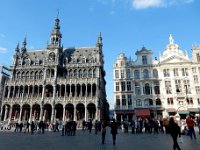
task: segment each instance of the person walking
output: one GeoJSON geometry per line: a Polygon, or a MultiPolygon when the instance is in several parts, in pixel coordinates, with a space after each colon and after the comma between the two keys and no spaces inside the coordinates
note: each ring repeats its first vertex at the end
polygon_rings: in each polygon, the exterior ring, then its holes
{"type": "Polygon", "coordinates": [[[186,123],[188,127],[189,131],[189,134],[192,141],[193,137],[193,135],[196,140],[196,135],[194,129],[194,127],[196,124],[192,118],[188,115],[186,119],[186,123]]]}
{"type": "Polygon", "coordinates": [[[116,140],[117,128],[118,127],[116,121],[115,123],[115,119],[114,118],[112,123],[111,121],[111,132],[113,141],[113,145],[115,145],[116,140]]]}
{"type": "Polygon", "coordinates": [[[104,121],[103,121],[101,126],[102,140],[102,144],[106,143],[105,142],[106,130],[106,125],[104,121]]]}
{"type": "Polygon", "coordinates": [[[32,120],[31,127],[31,134],[33,134],[35,129],[35,125],[33,121],[32,120]]]}
{"type": "Polygon", "coordinates": [[[176,149],[181,150],[181,149],[178,144],[177,139],[178,135],[180,137],[181,136],[180,132],[180,128],[176,122],[175,122],[173,117],[171,117],[169,121],[168,130],[171,135],[171,136],[173,140],[173,149],[176,150],[176,149]]]}

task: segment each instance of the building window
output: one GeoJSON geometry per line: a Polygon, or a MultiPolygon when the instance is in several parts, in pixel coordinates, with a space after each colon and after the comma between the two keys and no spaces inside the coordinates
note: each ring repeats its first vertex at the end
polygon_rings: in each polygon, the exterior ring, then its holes
{"type": "Polygon", "coordinates": [[[137,95],[141,95],[140,84],[141,83],[137,82],[135,84],[135,94],[137,95]]]}
{"type": "Polygon", "coordinates": [[[152,106],[153,106],[153,100],[151,99],[149,99],[149,105],[152,106]]]}
{"type": "Polygon", "coordinates": [[[125,82],[123,80],[121,83],[121,91],[125,91],[125,82]]]}
{"type": "Polygon", "coordinates": [[[142,64],[145,65],[147,64],[147,56],[145,55],[143,56],[142,57],[142,64]]]}
{"type": "Polygon", "coordinates": [[[198,75],[194,75],[193,77],[194,79],[194,83],[197,84],[199,83],[198,79],[198,75]]]}
{"type": "Polygon", "coordinates": [[[197,60],[197,62],[200,62],[200,54],[198,54],[200,53],[196,54],[197,60]]]}
{"type": "Polygon", "coordinates": [[[147,99],[145,100],[144,101],[144,106],[149,106],[149,100],[147,99]]]}
{"type": "Polygon", "coordinates": [[[178,72],[178,68],[174,68],[173,70],[174,76],[179,76],[178,72]]]}
{"type": "Polygon", "coordinates": [[[172,94],[171,83],[171,81],[165,81],[165,86],[167,95],[168,94],[172,94]]]}
{"type": "Polygon", "coordinates": [[[124,95],[122,95],[122,106],[126,106],[126,96],[124,95]]]}
{"type": "Polygon", "coordinates": [[[128,95],[128,105],[132,105],[132,95],[128,95]]]}
{"type": "Polygon", "coordinates": [[[126,74],[127,79],[130,79],[130,69],[127,69],[126,74]]]}
{"type": "Polygon", "coordinates": [[[168,105],[173,105],[174,101],[173,103],[173,98],[168,98],[167,101],[168,105]]]}
{"type": "Polygon", "coordinates": [[[175,84],[177,94],[178,92],[182,92],[181,84],[181,80],[175,80],[175,84]]]}
{"type": "Polygon", "coordinates": [[[164,77],[170,77],[169,69],[164,69],[163,72],[164,77]]]}
{"type": "Polygon", "coordinates": [[[143,78],[145,79],[149,78],[149,73],[147,69],[144,69],[143,72],[143,78]]]}
{"type": "Polygon", "coordinates": [[[200,99],[198,97],[197,101],[200,106],[200,99]]]}
{"type": "Polygon", "coordinates": [[[131,82],[129,81],[127,81],[127,91],[131,91],[131,82]]]}
{"type": "Polygon", "coordinates": [[[200,94],[200,86],[195,86],[196,94],[200,94]]]}
{"type": "Polygon", "coordinates": [[[116,91],[119,91],[119,82],[116,82],[116,91]]]}
{"type": "Polygon", "coordinates": [[[116,97],[116,105],[119,106],[120,106],[120,96],[118,94],[116,97]]]}
{"type": "Polygon", "coordinates": [[[136,100],[136,106],[142,106],[142,101],[140,100],[136,100]]]}
{"type": "Polygon", "coordinates": [[[161,105],[161,100],[160,99],[156,99],[156,105],[161,105]]]}
{"type": "Polygon", "coordinates": [[[115,70],[115,77],[116,79],[119,78],[119,70],[115,70]]]}
{"type": "Polygon", "coordinates": [[[149,95],[151,94],[151,88],[149,84],[147,83],[146,82],[144,89],[144,94],[149,95]]]}
{"type": "Polygon", "coordinates": [[[155,81],[154,84],[154,90],[155,94],[160,94],[160,85],[158,81],[155,81]]]}
{"type": "Polygon", "coordinates": [[[134,78],[136,79],[140,79],[140,74],[139,70],[135,70],[134,73],[134,78]]]}
{"type": "Polygon", "coordinates": [[[182,68],[182,76],[188,76],[189,75],[188,72],[188,68],[182,68]]]}
{"type": "Polygon", "coordinates": [[[153,78],[158,78],[158,73],[157,69],[153,69],[153,78]]]}
{"type": "Polygon", "coordinates": [[[185,93],[187,94],[191,94],[190,83],[190,81],[188,80],[183,80],[183,82],[185,89],[185,93]]]}
{"type": "Polygon", "coordinates": [[[124,78],[124,70],[121,70],[121,78],[124,78]]]}
{"type": "Polygon", "coordinates": [[[197,67],[193,67],[192,69],[192,73],[197,73],[196,68],[197,67]]]}

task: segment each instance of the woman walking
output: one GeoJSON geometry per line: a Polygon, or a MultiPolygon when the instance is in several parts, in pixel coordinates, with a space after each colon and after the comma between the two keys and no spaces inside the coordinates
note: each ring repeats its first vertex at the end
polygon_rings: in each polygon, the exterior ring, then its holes
{"type": "Polygon", "coordinates": [[[176,149],[181,150],[181,149],[178,144],[177,140],[178,134],[180,138],[181,134],[180,136],[180,128],[176,122],[175,122],[173,117],[171,117],[169,121],[169,127],[168,125],[169,129],[169,133],[170,133],[173,140],[173,149],[176,150],[176,149]]]}

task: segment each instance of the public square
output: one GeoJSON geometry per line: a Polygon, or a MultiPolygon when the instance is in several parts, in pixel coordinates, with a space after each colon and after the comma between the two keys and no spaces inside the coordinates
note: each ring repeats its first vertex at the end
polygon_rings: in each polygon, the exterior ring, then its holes
{"type": "MultiPolygon", "coordinates": [[[[61,132],[45,132],[45,134],[34,133],[32,136],[31,133],[18,133],[7,131],[0,131],[0,150],[58,150],[80,150],[78,149],[85,150],[172,150],[172,140],[170,134],[149,134],[145,133],[141,134],[124,133],[120,130],[118,130],[116,145],[113,145],[109,127],[107,127],[106,140],[105,145],[101,144],[101,135],[100,131],[96,136],[94,133],[94,129],[91,134],[86,130],[84,131],[78,129],[75,136],[61,136],[61,132]]],[[[197,139],[192,141],[189,136],[182,135],[184,143],[180,144],[181,150],[196,150],[200,148],[200,136],[196,131],[197,139]]]]}

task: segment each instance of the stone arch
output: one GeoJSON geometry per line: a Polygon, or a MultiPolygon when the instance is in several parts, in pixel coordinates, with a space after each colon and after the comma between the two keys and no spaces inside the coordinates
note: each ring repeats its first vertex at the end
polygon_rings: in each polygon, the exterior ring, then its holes
{"type": "Polygon", "coordinates": [[[95,119],[96,109],[96,108],[95,104],[91,103],[90,102],[87,106],[88,115],[88,119],[92,119],[91,120],[95,119]]]}
{"type": "Polygon", "coordinates": [[[51,121],[52,107],[50,104],[45,104],[43,107],[44,112],[43,119],[45,121],[50,122],[51,121]]]}
{"type": "Polygon", "coordinates": [[[41,109],[39,104],[34,104],[32,107],[32,120],[37,121],[35,120],[39,120],[40,116],[41,111],[40,113],[40,111],[41,109]]]}
{"type": "Polygon", "coordinates": [[[68,103],[68,105],[67,103],[65,107],[66,111],[66,115],[65,113],[66,120],[73,120],[74,116],[74,105],[70,103],[68,103]]]}
{"type": "Polygon", "coordinates": [[[9,113],[11,110],[11,106],[9,104],[5,104],[4,106],[3,104],[2,110],[2,114],[1,118],[2,122],[3,120],[7,120],[9,117],[9,113]]]}
{"type": "Polygon", "coordinates": [[[91,84],[87,84],[87,96],[91,96],[91,84]]]}
{"type": "Polygon", "coordinates": [[[28,104],[24,104],[22,107],[21,120],[21,121],[25,122],[23,121],[28,121],[30,116],[30,105],[28,104]]]}
{"type": "Polygon", "coordinates": [[[59,103],[55,105],[55,118],[58,120],[62,120],[63,116],[63,105],[59,103]]]}
{"type": "Polygon", "coordinates": [[[18,121],[20,117],[20,105],[18,104],[14,104],[12,107],[12,109],[11,120],[18,121]]]}
{"type": "Polygon", "coordinates": [[[84,97],[86,94],[86,85],[84,84],[82,84],[82,96],[84,97]]]}
{"type": "Polygon", "coordinates": [[[46,84],[45,91],[45,96],[48,97],[52,97],[53,95],[53,86],[49,84],[47,86],[46,84]]]}
{"type": "Polygon", "coordinates": [[[96,84],[94,82],[92,85],[92,96],[96,96],[96,84]]]}
{"type": "Polygon", "coordinates": [[[79,103],[76,105],[76,109],[77,121],[80,120],[84,119],[85,117],[85,107],[83,103],[79,103]]]}

